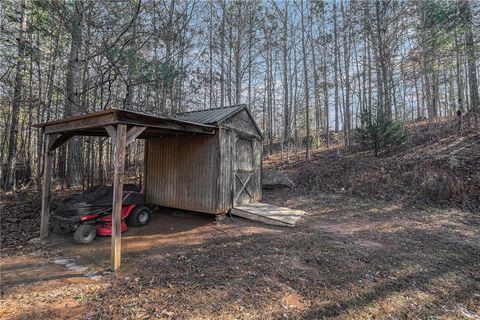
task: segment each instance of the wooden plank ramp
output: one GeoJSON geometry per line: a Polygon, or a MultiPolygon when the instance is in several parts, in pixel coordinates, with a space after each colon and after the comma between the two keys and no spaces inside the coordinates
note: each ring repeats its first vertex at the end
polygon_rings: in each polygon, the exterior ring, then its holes
{"type": "Polygon", "coordinates": [[[231,214],[251,220],[258,221],[268,224],[282,226],[294,227],[296,223],[306,212],[300,210],[296,210],[284,207],[280,207],[273,205],[265,203],[258,202],[256,203],[248,203],[237,206],[231,209],[231,214]]]}

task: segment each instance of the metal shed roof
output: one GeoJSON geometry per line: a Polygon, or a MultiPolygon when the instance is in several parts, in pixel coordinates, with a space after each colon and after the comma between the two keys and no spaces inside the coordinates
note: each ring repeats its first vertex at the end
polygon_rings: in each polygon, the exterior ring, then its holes
{"type": "Polygon", "coordinates": [[[234,115],[243,110],[246,109],[246,105],[241,105],[229,106],[221,108],[217,108],[202,110],[188,112],[179,114],[174,117],[180,120],[194,123],[205,124],[218,124],[234,115]]]}

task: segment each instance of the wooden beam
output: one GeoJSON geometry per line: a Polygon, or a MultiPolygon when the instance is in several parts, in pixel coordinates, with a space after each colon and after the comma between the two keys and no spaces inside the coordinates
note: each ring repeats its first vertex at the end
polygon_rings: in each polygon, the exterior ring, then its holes
{"type": "Polygon", "coordinates": [[[246,132],[243,131],[233,127],[222,125],[221,124],[221,128],[225,130],[234,132],[238,138],[239,137],[244,138],[248,140],[255,139],[261,141],[262,141],[262,136],[253,135],[253,134],[246,132]]]}
{"type": "Polygon", "coordinates": [[[73,136],[69,134],[62,134],[60,135],[56,134],[52,134],[55,135],[55,139],[52,139],[52,143],[49,146],[49,151],[53,151],[62,145],[70,139],[73,136]]]}
{"type": "MultiPolygon", "coordinates": [[[[178,132],[164,129],[160,129],[147,127],[148,128],[135,139],[141,139],[156,138],[164,136],[181,135],[194,135],[189,132],[178,132]]],[[[102,137],[110,137],[105,128],[106,127],[98,127],[100,128],[86,130],[82,131],[69,131],[68,134],[72,136],[79,136],[102,137]]]]}
{"type": "Polygon", "coordinates": [[[45,126],[54,124],[63,123],[66,121],[71,121],[98,117],[104,115],[108,114],[112,114],[118,109],[107,109],[105,110],[99,111],[91,113],[69,117],[67,118],[54,120],[42,123],[35,124],[32,126],[37,127],[45,127],[45,126]]]}
{"type": "Polygon", "coordinates": [[[55,143],[59,136],[59,134],[55,133],[51,134],[50,133],[48,141],[46,140],[45,139],[45,144],[47,148],[47,150],[51,150],[52,147],[54,143],[55,143]]]}
{"type": "Polygon", "coordinates": [[[146,127],[139,126],[135,126],[128,130],[126,138],[126,146],[127,146],[133,142],[146,128],[146,127]]]}
{"type": "Polygon", "coordinates": [[[184,132],[197,133],[210,134],[214,134],[216,130],[216,127],[209,125],[189,123],[184,121],[168,118],[155,117],[128,111],[122,110],[117,110],[116,114],[116,119],[117,123],[123,123],[136,126],[145,126],[149,128],[154,128],[165,129],[173,131],[184,132]]]}
{"type": "Polygon", "coordinates": [[[45,134],[45,139],[46,147],[44,153],[44,165],[42,183],[41,213],[40,236],[42,238],[48,237],[49,231],[50,202],[50,187],[52,168],[52,156],[53,152],[50,150],[50,146],[55,143],[56,137],[49,134],[45,134]]]}
{"type": "Polygon", "coordinates": [[[61,133],[73,131],[83,130],[101,127],[107,125],[116,123],[115,120],[115,111],[110,111],[107,113],[102,113],[98,115],[92,114],[86,115],[82,117],[78,117],[56,121],[48,124],[44,124],[45,133],[61,133]]]}
{"type": "Polygon", "coordinates": [[[96,130],[109,125],[114,126],[118,124],[126,124],[130,126],[142,126],[146,127],[166,130],[172,132],[186,132],[193,133],[214,134],[216,130],[215,126],[191,123],[171,118],[157,117],[124,110],[114,109],[109,109],[102,111],[83,115],[69,118],[52,121],[34,125],[44,129],[46,133],[67,133],[76,132],[76,134],[89,135],[92,130],[96,134],[96,130]]]}
{"type": "Polygon", "coordinates": [[[112,125],[109,125],[104,127],[108,134],[111,138],[112,139],[112,143],[115,143],[117,131],[116,127],[112,125]]]}
{"type": "Polygon", "coordinates": [[[111,265],[112,271],[116,272],[120,268],[121,260],[121,213],[122,209],[123,187],[124,171],[125,153],[126,139],[127,125],[123,124],[118,124],[116,130],[115,139],[113,139],[114,151],[114,166],[113,189],[113,199],[112,222],[112,231],[111,254],[111,265]]]}

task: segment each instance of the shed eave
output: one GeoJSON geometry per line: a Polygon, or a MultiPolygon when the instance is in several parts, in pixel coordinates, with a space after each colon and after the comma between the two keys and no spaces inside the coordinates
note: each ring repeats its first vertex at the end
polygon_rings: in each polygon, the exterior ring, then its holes
{"type": "Polygon", "coordinates": [[[45,133],[62,133],[76,135],[108,136],[103,127],[111,125],[124,124],[145,127],[146,129],[140,138],[162,134],[215,134],[217,127],[215,126],[195,123],[164,117],[158,117],[136,112],[118,109],[108,109],[101,111],[52,121],[43,123],[35,124],[34,126],[43,129],[45,133]]]}

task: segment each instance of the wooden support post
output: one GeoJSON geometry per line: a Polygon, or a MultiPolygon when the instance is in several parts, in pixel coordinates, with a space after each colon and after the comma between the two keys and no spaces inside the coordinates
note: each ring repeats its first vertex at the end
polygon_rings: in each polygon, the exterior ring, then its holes
{"type": "Polygon", "coordinates": [[[116,272],[120,268],[121,260],[121,216],[123,192],[124,166],[125,158],[126,135],[127,129],[127,125],[123,124],[118,124],[116,130],[116,135],[112,138],[114,147],[114,166],[113,189],[113,199],[112,222],[112,232],[111,255],[111,269],[116,272]]]}
{"type": "Polygon", "coordinates": [[[50,202],[50,194],[51,192],[50,187],[52,168],[52,153],[51,146],[55,141],[55,137],[50,134],[46,134],[45,137],[44,160],[44,166],[42,182],[42,189],[41,212],[40,238],[44,238],[48,237],[49,231],[50,202]]]}

